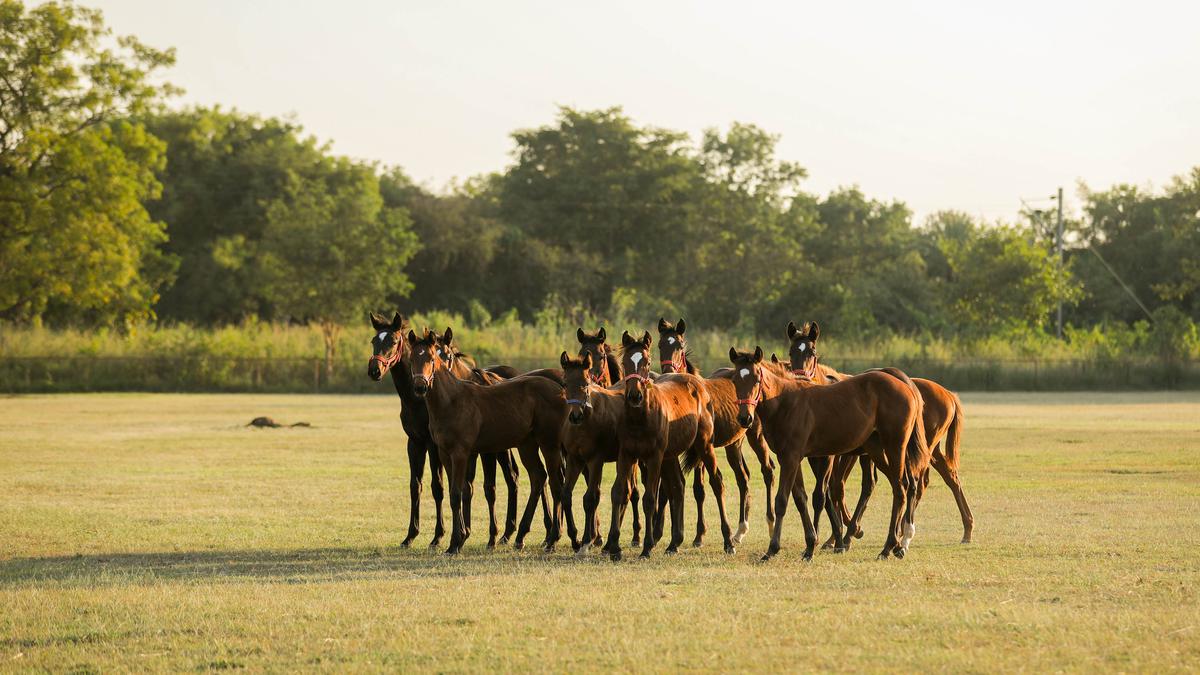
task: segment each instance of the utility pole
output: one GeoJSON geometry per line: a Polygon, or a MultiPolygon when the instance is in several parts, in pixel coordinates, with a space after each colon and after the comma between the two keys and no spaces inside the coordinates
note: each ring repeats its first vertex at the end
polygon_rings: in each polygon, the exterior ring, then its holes
{"type": "MultiPolygon", "coordinates": [[[[1058,267],[1061,275],[1064,263],[1063,252],[1063,190],[1060,186],[1057,191],[1057,219],[1056,242],[1056,249],[1058,260],[1058,267]]],[[[1057,306],[1056,323],[1056,331],[1057,337],[1060,341],[1063,336],[1063,306],[1060,298],[1057,306]]]]}

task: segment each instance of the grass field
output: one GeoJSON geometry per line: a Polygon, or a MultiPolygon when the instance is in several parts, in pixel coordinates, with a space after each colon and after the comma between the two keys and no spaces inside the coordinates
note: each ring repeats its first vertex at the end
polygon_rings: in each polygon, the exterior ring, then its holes
{"type": "MultiPolygon", "coordinates": [[[[0,398],[0,668],[89,671],[233,669],[410,670],[762,670],[1150,671],[1200,668],[1200,394],[968,394],[963,475],[976,518],[975,544],[959,545],[960,523],[949,491],[934,477],[908,558],[877,562],[886,498],[879,492],[868,513],[865,538],[847,555],[819,554],[810,565],[800,562],[800,518],[788,515],[783,553],[770,564],[756,562],[766,545],[761,492],[756,495],[751,532],[735,556],[722,554],[714,527],[704,547],[642,561],[576,560],[567,553],[485,551],[478,523],[464,555],[453,560],[426,548],[398,549],[407,521],[407,478],[397,400],[389,396],[63,395],[0,398]],[[241,426],[256,415],[313,423],[312,429],[251,430],[241,426]]],[[[420,542],[433,531],[427,517],[420,542]]]]}

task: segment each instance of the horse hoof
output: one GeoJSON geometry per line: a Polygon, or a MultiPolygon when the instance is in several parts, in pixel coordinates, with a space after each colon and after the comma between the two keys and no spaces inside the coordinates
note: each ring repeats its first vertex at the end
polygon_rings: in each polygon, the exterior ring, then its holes
{"type": "Polygon", "coordinates": [[[700,537],[696,537],[692,543],[693,547],[697,548],[702,546],[702,538],[700,537]]]}
{"type": "Polygon", "coordinates": [[[902,559],[905,557],[906,551],[904,548],[898,548],[893,551],[893,555],[898,559],[902,559]]]}
{"type": "Polygon", "coordinates": [[[431,549],[435,549],[440,548],[440,539],[434,539],[434,540],[430,542],[429,547],[431,549]]]}
{"type": "MultiPolygon", "coordinates": [[[[665,553],[667,555],[675,555],[677,552],[677,548],[673,546],[666,548],[665,553]]],[[[650,557],[646,554],[643,554],[642,557],[646,558],[650,557]]]]}
{"type": "Polygon", "coordinates": [[[863,531],[860,527],[853,535],[853,537],[857,539],[861,539],[863,536],[863,531]]]}
{"type": "Polygon", "coordinates": [[[647,560],[650,558],[650,554],[647,552],[643,552],[639,555],[639,559],[643,560],[647,560]]]}
{"type": "Polygon", "coordinates": [[[725,554],[736,554],[736,545],[732,542],[724,547],[725,554]]]}
{"type": "Polygon", "coordinates": [[[878,554],[877,559],[880,560],[886,560],[890,557],[889,556],[888,552],[885,551],[878,554]]]}
{"type": "Polygon", "coordinates": [[[961,540],[960,544],[970,544],[971,542],[971,538],[969,537],[965,537],[961,540]]]}
{"type": "Polygon", "coordinates": [[[802,561],[805,562],[812,562],[813,556],[814,555],[810,552],[805,552],[802,556],[802,561]]]}
{"type": "Polygon", "coordinates": [[[765,554],[760,558],[760,562],[767,562],[771,560],[772,558],[772,554],[768,553],[766,554],[765,554]]]}
{"type": "Polygon", "coordinates": [[[514,550],[515,550],[519,551],[524,549],[524,543],[519,541],[515,542],[513,546],[514,550]]]}
{"type": "Polygon", "coordinates": [[[510,535],[504,535],[497,541],[501,545],[506,545],[509,543],[510,539],[510,535]]]}
{"type": "Polygon", "coordinates": [[[843,547],[836,547],[833,549],[833,553],[837,554],[841,554],[846,553],[847,549],[843,547]]]}
{"type": "Polygon", "coordinates": [[[622,553],[618,550],[614,550],[609,552],[610,557],[613,562],[617,562],[621,561],[622,557],[622,553]]]}
{"type": "Polygon", "coordinates": [[[445,556],[457,556],[461,549],[454,548],[450,548],[445,551],[445,556]]]}
{"type": "Polygon", "coordinates": [[[833,549],[834,545],[832,541],[827,541],[821,546],[821,550],[826,550],[833,549]]]}
{"type": "Polygon", "coordinates": [[[631,540],[631,546],[636,547],[641,545],[641,537],[635,534],[631,540]]]}
{"type": "Polygon", "coordinates": [[[403,548],[408,548],[410,547],[414,537],[410,536],[403,540],[399,545],[403,548]]]}
{"type": "Polygon", "coordinates": [[[496,548],[496,544],[495,541],[489,541],[486,546],[487,550],[492,551],[496,548]]]}

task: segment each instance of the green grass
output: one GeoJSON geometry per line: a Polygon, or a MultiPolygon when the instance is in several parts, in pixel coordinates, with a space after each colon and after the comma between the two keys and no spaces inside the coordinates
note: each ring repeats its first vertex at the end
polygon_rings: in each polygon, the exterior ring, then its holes
{"type": "MultiPolygon", "coordinates": [[[[1200,669],[1200,454],[1200,394],[968,395],[963,480],[976,515],[975,544],[959,546],[960,524],[948,490],[933,478],[910,555],[902,561],[877,562],[886,495],[878,493],[868,513],[865,538],[847,555],[819,554],[810,565],[798,560],[803,536],[794,510],[787,519],[783,554],[767,565],[756,562],[766,545],[761,492],[755,494],[753,529],[735,556],[722,554],[709,498],[710,536],[704,547],[645,561],[574,560],[568,553],[485,551],[479,523],[464,555],[453,560],[425,548],[398,549],[407,520],[407,478],[397,400],[386,396],[141,395],[59,395],[0,398],[0,669],[98,670],[316,669],[323,670],[766,670],[1143,671],[1200,669]],[[252,430],[241,426],[256,415],[313,423],[313,429],[252,430]]],[[[433,528],[426,517],[422,545],[433,528]]]]}

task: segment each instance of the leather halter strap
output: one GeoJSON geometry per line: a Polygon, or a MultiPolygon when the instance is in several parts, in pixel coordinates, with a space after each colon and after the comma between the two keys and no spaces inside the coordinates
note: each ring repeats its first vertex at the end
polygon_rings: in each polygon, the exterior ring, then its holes
{"type": "Polygon", "coordinates": [[[734,402],[739,405],[756,406],[763,400],[763,392],[762,375],[763,373],[761,365],[755,365],[755,371],[759,381],[756,384],[756,393],[752,398],[738,399],[734,402]]]}

